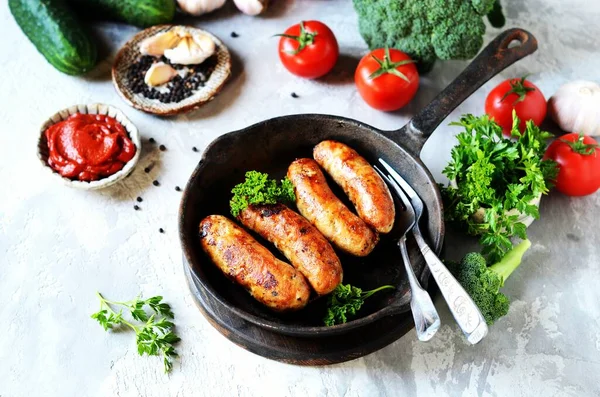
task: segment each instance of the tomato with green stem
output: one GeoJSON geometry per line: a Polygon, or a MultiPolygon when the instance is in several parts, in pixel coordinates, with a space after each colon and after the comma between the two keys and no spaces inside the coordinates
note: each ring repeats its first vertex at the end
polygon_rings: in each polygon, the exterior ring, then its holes
{"type": "Polygon", "coordinates": [[[547,149],[544,157],[551,159],[558,163],[559,170],[555,183],[557,190],[569,196],[582,196],[591,194],[597,191],[600,187],[600,145],[591,137],[575,133],[569,133],[553,141],[547,149]]]}
{"type": "Polygon", "coordinates": [[[291,73],[301,77],[312,79],[320,77],[326,74],[334,67],[339,55],[339,49],[337,41],[331,29],[320,21],[304,21],[290,27],[282,34],[275,35],[281,37],[279,43],[279,56],[282,63],[291,73]]]}
{"type": "Polygon", "coordinates": [[[510,137],[512,126],[512,111],[515,110],[520,121],[519,127],[519,131],[523,132],[525,130],[527,121],[532,120],[535,125],[539,126],[543,121],[546,115],[547,108],[547,104],[545,99],[539,88],[529,81],[524,78],[509,79],[504,81],[494,88],[488,95],[485,102],[485,112],[498,124],[502,127],[503,134],[510,137]]]}
{"type": "Polygon", "coordinates": [[[384,111],[393,111],[401,108],[410,102],[419,88],[419,75],[413,60],[405,53],[399,50],[386,48],[387,49],[376,49],[365,56],[360,60],[355,73],[355,83],[360,94],[367,104],[376,109],[384,111]]]}

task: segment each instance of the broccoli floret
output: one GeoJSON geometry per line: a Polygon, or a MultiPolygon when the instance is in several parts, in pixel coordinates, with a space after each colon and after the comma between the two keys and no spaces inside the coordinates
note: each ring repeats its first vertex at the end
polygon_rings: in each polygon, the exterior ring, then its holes
{"type": "Polygon", "coordinates": [[[430,70],[437,58],[445,60],[452,59],[469,59],[476,55],[482,45],[485,28],[482,18],[491,11],[498,0],[353,0],[359,19],[359,29],[362,36],[371,49],[388,47],[402,50],[418,61],[419,69],[423,72],[430,70]]]}
{"type": "Polygon", "coordinates": [[[492,324],[501,317],[507,314],[509,309],[509,299],[498,290],[504,286],[505,282],[515,269],[520,265],[523,255],[531,245],[530,240],[524,240],[506,254],[501,261],[489,267],[487,266],[485,258],[480,253],[470,253],[466,255],[458,266],[452,269],[457,279],[469,294],[480,309],[488,325],[492,324]]]}

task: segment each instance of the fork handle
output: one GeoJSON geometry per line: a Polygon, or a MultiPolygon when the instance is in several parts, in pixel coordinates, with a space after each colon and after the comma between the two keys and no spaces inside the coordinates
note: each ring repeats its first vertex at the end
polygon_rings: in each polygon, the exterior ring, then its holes
{"type": "Polygon", "coordinates": [[[417,336],[420,341],[427,341],[431,339],[439,329],[441,322],[438,313],[428,292],[423,289],[415,275],[409,258],[406,246],[406,234],[399,239],[398,243],[402,256],[403,261],[408,277],[409,282],[411,289],[411,309],[415,325],[417,336]]]}
{"type": "Polygon", "coordinates": [[[488,332],[488,328],[484,318],[478,308],[469,295],[432,250],[424,240],[417,225],[413,229],[413,234],[421,252],[449,308],[457,323],[468,340],[472,344],[476,344],[486,336],[488,332]]]}

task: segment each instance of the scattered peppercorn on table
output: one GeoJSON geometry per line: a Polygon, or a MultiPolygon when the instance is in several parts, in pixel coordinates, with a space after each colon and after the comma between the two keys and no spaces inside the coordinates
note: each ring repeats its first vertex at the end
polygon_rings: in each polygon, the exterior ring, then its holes
{"type": "MultiPolygon", "coordinates": [[[[101,23],[94,26],[105,47],[97,67],[81,78],[62,74],[45,61],[18,28],[5,2],[0,5],[0,31],[5,38],[0,101],[4,126],[0,132],[0,292],[4,329],[0,344],[0,396],[348,396],[561,395],[600,396],[600,288],[600,231],[595,220],[600,216],[600,193],[572,199],[555,191],[541,200],[541,217],[527,231],[533,245],[503,291],[512,301],[508,314],[491,326],[489,335],[475,347],[466,343],[440,295],[434,298],[443,327],[429,343],[419,343],[413,331],[378,352],[347,363],[324,367],[300,367],[267,360],[238,347],[214,330],[198,310],[185,284],[177,226],[180,193],[207,144],[222,134],[276,116],[300,113],[323,113],[348,116],[388,131],[399,128],[463,70],[467,61],[437,61],[430,73],[421,77],[419,90],[411,103],[398,112],[384,113],[371,108],[356,93],[353,70],[367,50],[351,1],[273,1],[264,16],[253,18],[235,11],[233,4],[199,18],[176,16],[175,22],[203,28],[219,37],[232,53],[232,76],[218,96],[192,113],[161,119],[130,108],[116,93],[109,75],[117,50],[140,29],[122,24],[101,23]],[[62,185],[48,175],[34,155],[40,127],[49,115],[74,104],[101,103],[120,108],[138,129],[142,139],[140,159],[131,176],[111,187],[97,191],[82,191],[62,185]],[[175,330],[181,339],[170,375],[165,375],[160,357],[139,357],[131,332],[106,333],[89,315],[99,310],[96,291],[121,302],[141,294],[146,299],[161,294],[174,312],[175,330]],[[317,80],[305,80],[291,75],[278,60],[276,34],[301,20],[319,19],[328,25],[337,38],[341,54],[332,72],[317,80]]],[[[505,79],[526,75],[548,97],[566,82],[579,79],[600,82],[600,52],[596,51],[600,28],[593,16],[600,14],[600,4],[581,0],[570,2],[554,0],[504,1],[503,5],[508,27],[519,26],[531,31],[539,41],[539,50],[495,77],[460,106],[436,131],[421,156],[439,182],[446,182],[441,172],[448,162],[458,128],[447,125],[466,113],[483,114],[485,97],[494,86],[505,79]]],[[[445,257],[455,259],[476,249],[476,242],[451,229],[447,231],[445,257]]],[[[486,43],[499,32],[487,25],[486,43]]]]}

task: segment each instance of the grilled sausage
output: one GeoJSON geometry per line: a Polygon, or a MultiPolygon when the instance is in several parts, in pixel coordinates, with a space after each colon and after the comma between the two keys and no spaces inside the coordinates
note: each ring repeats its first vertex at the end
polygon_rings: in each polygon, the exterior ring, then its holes
{"type": "Polygon", "coordinates": [[[301,214],[307,219],[329,240],[340,249],[355,256],[366,256],[372,251],[378,241],[378,234],[368,226],[365,222],[352,212],[333,194],[326,181],[324,175],[315,161],[307,158],[302,158],[294,161],[288,168],[287,176],[294,186],[296,197],[296,204],[301,214]]]}
{"type": "Polygon", "coordinates": [[[343,273],[340,261],[327,239],[309,222],[299,214],[282,204],[250,206],[239,213],[238,219],[245,227],[254,231],[267,240],[275,245],[297,270],[304,275],[317,294],[322,295],[330,293],[341,283],[343,273]]]}
{"type": "Polygon", "coordinates": [[[381,233],[387,233],[391,231],[395,218],[395,211],[393,199],[387,185],[369,163],[353,149],[342,143],[330,140],[326,140],[317,144],[313,150],[313,155],[318,164],[323,168],[344,191],[354,205],[359,216],[368,224],[381,233]]]}
{"type": "Polygon", "coordinates": [[[310,289],[304,277],[290,265],[278,259],[267,249],[259,243],[247,232],[226,217],[218,215],[212,215],[203,219],[200,224],[201,247],[222,272],[231,279],[243,286],[257,300],[275,311],[284,311],[301,309],[307,304],[310,293],[310,289]]]}

